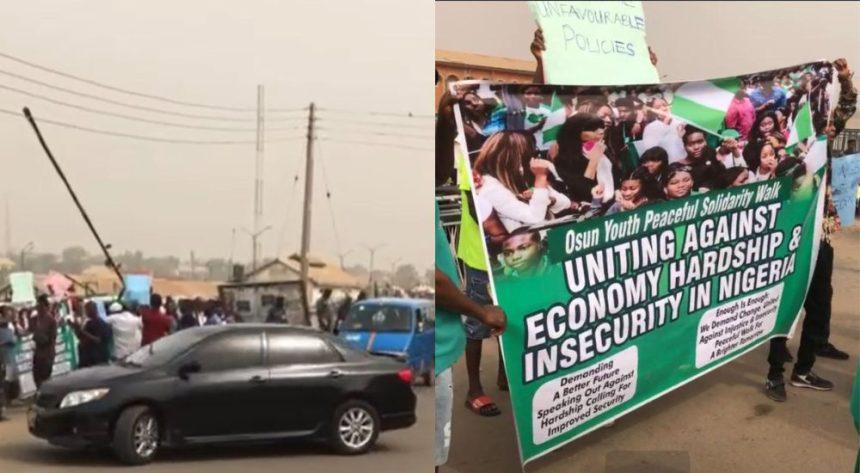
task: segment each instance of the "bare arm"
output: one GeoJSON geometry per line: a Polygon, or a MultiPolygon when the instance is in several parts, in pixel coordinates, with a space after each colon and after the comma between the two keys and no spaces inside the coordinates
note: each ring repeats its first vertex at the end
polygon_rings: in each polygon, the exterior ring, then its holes
{"type": "Polygon", "coordinates": [[[538,84],[545,84],[543,69],[542,55],[545,50],[544,38],[543,37],[542,31],[539,27],[535,32],[533,41],[531,44],[531,51],[537,62],[535,73],[533,79],[533,83],[538,84]]]}
{"type": "Polygon", "coordinates": [[[498,332],[503,331],[506,325],[506,318],[504,312],[496,306],[481,306],[470,299],[441,271],[437,267],[435,270],[435,279],[436,303],[438,307],[452,312],[461,314],[481,320],[482,322],[498,332]]]}
{"type": "Polygon", "coordinates": [[[853,116],[856,111],[857,103],[857,91],[852,82],[852,73],[845,59],[841,58],[834,61],[834,66],[837,71],[837,75],[840,85],[840,93],[837,104],[833,112],[833,118],[834,136],[842,132],[848,120],[853,116]]]}

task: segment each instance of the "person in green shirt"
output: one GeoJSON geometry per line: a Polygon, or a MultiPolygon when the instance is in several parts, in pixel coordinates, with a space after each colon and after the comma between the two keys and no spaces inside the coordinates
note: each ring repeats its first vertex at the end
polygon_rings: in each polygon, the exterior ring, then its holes
{"type": "Polygon", "coordinates": [[[437,204],[435,212],[436,240],[435,244],[436,264],[435,275],[436,307],[435,380],[436,420],[436,447],[435,462],[436,468],[446,462],[450,444],[451,418],[453,403],[453,383],[451,367],[464,352],[466,341],[465,333],[460,314],[478,320],[492,329],[493,335],[499,335],[506,327],[506,316],[500,308],[490,305],[480,305],[470,299],[459,289],[456,268],[450,247],[441,226],[437,204]]]}
{"type": "MultiPolygon", "coordinates": [[[[453,404],[453,383],[451,367],[464,352],[466,341],[466,335],[461,316],[479,320],[492,329],[495,334],[500,334],[506,326],[506,316],[500,308],[490,305],[481,305],[469,299],[459,288],[459,279],[450,245],[441,226],[438,203],[435,207],[435,246],[436,334],[434,367],[435,375],[436,427],[435,461],[436,471],[440,465],[446,464],[451,437],[451,419],[453,404]]],[[[442,185],[447,181],[454,166],[453,146],[436,146],[436,186],[442,185]]],[[[450,122],[438,120],[436,134],[437,142],[451,144],[456,134],[456,128],[452,128],[450,122]]],[[[453,102],[444,98],[440,103],[440,109],[452,106],[453,102]]],[[[436,82],[440,77],[436,71],[436,82]]]]}

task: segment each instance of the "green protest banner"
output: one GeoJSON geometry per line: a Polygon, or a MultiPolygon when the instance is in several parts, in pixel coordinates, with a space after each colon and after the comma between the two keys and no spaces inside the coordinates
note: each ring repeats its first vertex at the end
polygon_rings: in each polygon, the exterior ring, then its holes
{"type": "Polygon", "coordinates": [[[547,83],[560,84],[594,84],[617,85],[631,83],[654,83],[659,81],[657,70],[651,63],[645,36],[645,19],[641,1],[530,1],[528,6],[543,32],[546,48],[543,54],[544,73],[547,83]]]}
{"type": "MultiPolygon", "coordinates": [[[[59,326],[55,348],[54,364],[51,375],[53,377],[69,372],[77,368],[77,340],[71,327],[64,323],[59,326]]],[[[21,391],[21,398],[27,398],[36,392],[36,388],[32,374],[32,364],[34,345],[31,335],[27,335],[19,340],[14,349],[16,364],[16,371],[21,391]]]]}
{"type": "MultiPolygon", "coordinates": [[[[784,108],[790,122],[784,131],[761,125],[774,112],[762,109],[752,129],[738,127],[727,112],[733,107],[754,107],[749,98],[763,93],[761,84],[794,73],[831,77],[830,64],[816,63],[740,77],[685,83],[615,87],[487,85],[509,118],[523,115],[521,108],[542,106],[553,100],[565,104],[566,115],[548,149],[540,149],[535,127],[508,118],[502,131],[484,135],[468,128],[481,119],[479,109],[459,110],[460,142],[472,157],[472,191],[481,229],[495,299],[509,317],[501,342],[523,464],[562,446],[737,358],[772,338],[792,334],[808,288],[821,237],[827,146],[823,131],[830,108],[829,96],[808,94],[800,84],[788,91],[796,100],[784,108]],[[787,147],[789,135],[799,137],[787,147]]],[[[483,87],[482,81],[458,82],[458,88],[483,87]]]]}

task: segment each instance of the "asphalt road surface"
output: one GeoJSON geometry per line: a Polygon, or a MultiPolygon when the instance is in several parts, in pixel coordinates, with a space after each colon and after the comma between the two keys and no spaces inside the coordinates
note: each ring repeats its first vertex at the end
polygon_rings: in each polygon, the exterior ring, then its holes
{"type": "MultiPolygon", "coordinates": [[[[265,445],[227,446],[211,446],[160,452],[152,464],[133,468],[133,472],[150,473],[165,472],[224,473],[231,472],[252,473],[261,472],[280,473],[295,472],[300,473],[417,472],[430,471],[433,462],[434,414],[433,387],[415,387],[418,398],[417,423],[408,429],[382,432],[375,448],[367,454],[356,456],[341,456],[331,453],[324,443],[295,442],[265,445]]],[[[9,414],[10,420],[0,422],[0,472],[8,473],[97,472],[132,471],[120,464],[108,453],[68,450],[51,445],[30,435],[27,429],[25,408],[16,407],[9,414]]]]}
{"type": "MultiPolygon", "coordinates": [[[[767,345],[763,346],[617,420],[613,426],[600,429],[526,465],[527,473],[704,473],[721,472],[736,473],[759,472],[801,473],[816,472],[842,473],[852,471],[858,448],[858,439],[849,410],[849,401],[860,349],[860,223],[859,219],[853,227],[844,229],[834,237],[835,258],[833,311],[831,325],[831,342],[852,356],[847,362],[818,358],[813,371],[835,383],[834,391],[820,392],[787,386],[788,402],[778,404],[763,396],[763,386],[767,370],[767,345]]],[[[439,471],[446,473],[516,473],[521,472],[509,397],[496,388],[497,342],[484,342],[482,361],[482,382],[486,392],[496,401],[503,413],[495,418],[482,418],[464,408],[467,381],[463,358],[454,368],[455,391],[451,450],[448,464],[439,471]]],[[[795,356],[799,339],[799,331],[787,345],[795,356]]],[[[792,365],[786,364],[786,376],[790,375],[792,365]]]]}

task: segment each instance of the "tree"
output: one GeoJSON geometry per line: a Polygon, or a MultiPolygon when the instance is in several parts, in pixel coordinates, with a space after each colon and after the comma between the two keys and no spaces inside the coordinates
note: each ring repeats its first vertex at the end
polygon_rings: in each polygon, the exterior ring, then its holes
{"type": "Polygon", "coordinates": [[[362,265],[356,265],[352,266],[345,267],[345,271],[358,279],[366,281],[368,277],[368,271],[366,267],[362,265]]]}
{"type": "Polygon", "coordinates": [[[202,275],[205,279],[217,281],[225,281],[229,280],[232,274],[232,269],[228,260],[221,258],[214,258],[207,261],[205,264],[208,270],[208,274],[202,275]]]}
{"type": "Polygon", "coordinates": [[[417,285],[421,282],[418,272],[412,264],[399,265],[392,276],[392,280],[396,285],[406,289],[410,289],[417,285]]]}
{"type": "Polygon", "coordinates": [[[424,284],[426,284],[432,287],[435,285],[435,268],[431,268],[426,270],[424,278],[424,284]]]}
{"type": "Polygon", "coordinates": [[[49,270],[56,269],[58,261],[57,255],[50,253],[34,253],[25,255],[24,263],[22,270],[30,271],[36,273],[47,273],[49,270]]]}
{"type": "Polygon", "coordinates": [[[65,248],[62,252],[62,265],[61,267],[64,272],[71,273],[80,273],[85,267],[87,263],[88,253],[83,247],[79,246],[65,248]]]}

